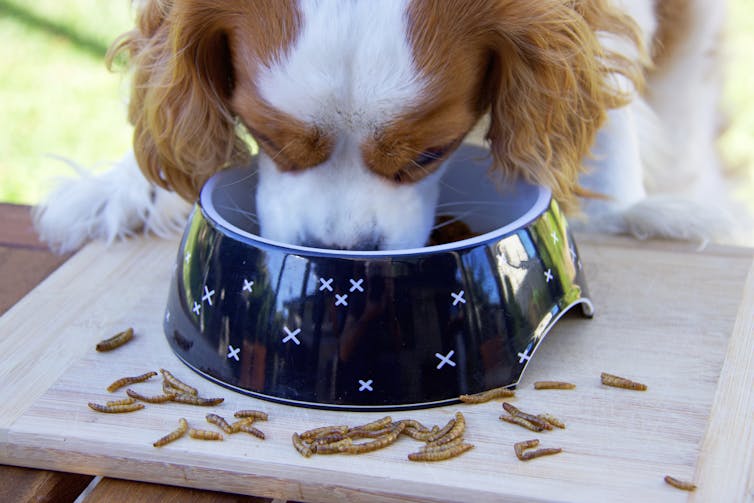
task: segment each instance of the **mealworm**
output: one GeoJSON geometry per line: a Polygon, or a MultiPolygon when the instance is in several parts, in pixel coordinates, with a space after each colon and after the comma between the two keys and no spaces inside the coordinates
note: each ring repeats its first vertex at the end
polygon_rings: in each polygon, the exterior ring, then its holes
{"type": "Polygon", "coordinates": [[[440,446],[462,436],[464,434],[466,425],[464,415],[460,412],[456,412],[453,427],[444,435],[428,442],[428,446],[440,446]]]}
{"type": "Polygon", "coordinates": [[[103,340],[96,344],[96,351],[101,352],[109,351],[117,348],[123,345],[129,341],[133,338],[133,329],[129,327],[127,330],[120,332],[113,336],[107,339],[103,340]]]}
{"type": "Polygon", "coordinates": [[[392,424],[392,416],[386,416],[382,418],[363,425],[352,428],[358,430],[380,430],[392,424]]]}
{"type": "Polygon", "coordinates": [[[417,420],[409,419],[401,419],[394,424],[397,425],[401,423],[406,425],[406,429],[411,428],[421,432],[430,432],[430,429],[425,426],[417,420]]]}
{"type": "Polygon", "coordinates": [[[552,425],[538,417],[534,415],[524,412],[513,405],[507,402],[503,402],[503,407],[511,416],[515,416],[520,417],[543,429],[548,430],[552,430],[552,425]]]}
{"type": "Polygon", "coordinates": [[[292,442],[295,449],[303,456],[309,458],[313,453],[313,452],[309,445],[304,442],[301,437],[297,433],[293,433],[292,438],[292,442]]]}
{"type": "Polygon", "coordinates": [[[576,388],[576,384],[566,382],[558,381],[538,381],[534,383],[534,388],[538,390],[546,390],[550,389],[563,390],[568,390],[576,388]]]}
{"type": "Polygon", "coordinates": [[[440,429],[433,433],[427,440],[428,442],[432,442],[442,437],[448,433],[455,425],[455,419],[451,418],[442,429],[440,429]]]}
{"type": "Polygon", "coordinates": [[[185,404],[201,406],[212,406],[217,405],[223,402],[225,398],[205,398],[193,395],[185,394],[178,394],[172,396],[171,401],[185,404]]]}
{"type": "Polygon", "coordinates": [[[440,461],[452,458],[458,456],[474,447],[472,444],[467,444],[463,443],[446,449],[427,451],[423,451],[411,453],[408,455],[408,459],[412,461],[427,461],[429,462],[440,461]]]}
{"type": "Polygon", "coordinates": [[[421,452],[443,450],[459,444],[463,443],[464,439],[462,435],[450,440],[443,443],[439,443],[427,444],[420,449],[421,452]]]}
{"type": "Polygon", "coordinates": [[[146,396],[139,393],[131,389],[127,389],[126,392],[128,396],[132,398],[143,402],[152,403],[164,403],[172,400],[175,396],[175,394],[166,394],[151,396],[146,396]]]}
{"type": "Polygon", "coordinates": [[[504,387],[499,387],[475,394],[467,395],[460,395],[459,400],[464,403],[475,404],[484,403],[497,398],[509,398],[515,396],[515,392],[504,387]]]}
{"type": "Polygon", "coordinates": [[[136,411],[144,408],[144,405],[140,403],[136,403],[125,405],[120,405],[108,406],[90,402],[88,405],[90,408],[98,412],[109,413],[124,413],[136,411]]]}
{"type": "Polygon", "coordinates": [[[116,391],[121,388],[125,386],[146,381],[152,377],[157,375],[157,372],[151,371],[144,374],[138,376],[128,377],[124,377],[119,379],[115,381],[107,387],[107,391],[112,392],[116,391]]]}
{"type": "Polygon", "coordinates": [[[402,424],[393,428],[391,432],[383,436],[369,442],[358,444],[354,444],[346,448],[345,452],[351,454],[359,454],[374,451],[388,446],[395,442],[405,427],[406,426],[402,424]]]}
{"type": "Polygon", "coordinates": [[[515,424],[536,432],[540,432],[544,429],[519,416],[504,415],[500,415],[499,419],[510,423],[515,424]]]}
{"type": "Polygon", "coordinates": [[[173,387],[168,382],[163,379],[162,386],[163,393],[167,395],[176,394],[185,394],[183,391],[173,387]]]}
{"type": "Polygon", "coordinates": [[[601,374],[601,381],[603,385],[633,390],[643,391],[647,390],[647,385],[640,383],[621,377],[603,372],[601,374]]]}
{"type": "Polygon", "coordinates": [[[331,433],[339,432],[343,434],[348,433],[349,427],[345,425],[342,426],[326,426],[309,430],[306,431],[300,434],[300,438],[308,441],[318,436],[331,433]]]}
{"type": "Polygon", "coordinates": [[[563,451],[561,448],[544,448],[531,451],[525,451],[519,459],[523,461],[526,461],[543,456],[557,454],[563,451]]]}
{"type": "Polygon", "coordinates": [[[133,398],[130,397],[126,398],[117,400],[107,401],[105,405],[109,407],[124,405],[128,405],[133,404],[136,400],[133,398]]]}
{"type": "Polygon", "coordinates": [[[345,452],[352,444],[352,438],[345,438],[338,441],[332,443],[324,444],[318,444],[313,447],[316,454],[333,454],[345,452]]]}
{"type": "Polygon", "coordinates": [[[179,418],[179,427],[175,430],[159,439],[155,442],[153,444],[154,447],[159,447],[163,446],[180,438],[185,434],[188,428],[188,424],[185,418],[179,418]]]}
{"type": "Polygon", "coordinates": [[[189,436],[196,439],[205,440],[223,440],[224,438],[222,434],[218,432],[209,430],[195,429],[192,428],[188,430],[189,436]]]}
{"type": "Polygon", "coordinates": [[[240,431],[240,428],[244,425],[250,425],[254,423],[255,419],[256,418],[244,418],[231,423],[230,426],[231,428],[233,433],[240,431]]]}
{"type": "Polygon", "coordinates": [[[538,446],[540,442],[538,439],[531,439],[533,440],[522,441],[514,444],[514,450],[516,455],[519,460],[523,460],[522,458],[525,450],[527,449],[534,448],[538,446]]]}
{"type": "Polygon", "coordinates": [[[250,423],[245,423],[241,425],[236,429],[232,429],[231,433],[232,432],[245,432],[263,440],[266,438],[264,433],[260,430],[256,428],[250,423]]]}
{"type": "Polygon", "coordinates": [[[557,418],[549,414],[545,413],[543,414],[539,414],[535,416],[545,421],[551,425],[561,429],[565,429],[566,425],[561,421],[557,418]]]}
{"type": "Polygon", "coordinates": [[[229,434],[233,433],[234,431],[230,424],[222,417],[218,415],[214,414],[207,414],[205,417],[206,421],[217,426],[226,433],[229,434]]]}
{"type": "Polygon", "coordinates": [[[394,426],[389,427],[378,430],[366,430],[359,428],[354,428],[349,430],[345,435],[349,438],[355,439],[366,438],[377,438],[390,433],[393,430],[394,426]]]}
{"type": "Polygon", "coordinates": [[[181,381],[174,376],[168,371],[164,369],[160,369],[161,374],[162,374],[165,381],[172,387],[184,393],[196,396],[198,394],[198,390],[181,381]]]}
{"type": "MultiPolygon", "coordinates": [[[[419,441],[426,441],[436,433],[431,430],[421,431],[416,429],[412,427],[407,426],[403,429],[402,434],[419,441]]],[[[400,424],[400,422],[395,424],[400,424]]]]}
{"type": "Polygon", "coordinates": [[[239,418],[251,418],[255,419],[264,420],[264,421],[268,420],[268,414],[262,411],[254,410],[241,410],[234,413],[234,417],[239,418]]]}
{"type": "Polygon", "coordinates": [[[668,475],[664,476],[664,481],[668,484],[676,488],[687,491],[695,491],[696,485],[691,482],[680,480],[668,475]]]}

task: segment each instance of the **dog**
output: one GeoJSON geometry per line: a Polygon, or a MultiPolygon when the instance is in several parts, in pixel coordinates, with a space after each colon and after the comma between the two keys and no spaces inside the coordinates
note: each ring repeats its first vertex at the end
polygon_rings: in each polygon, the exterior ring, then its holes
{"type": "Polygon", "coordinates": [[[582,230],[684,239],[708,239],[729,225],[723,202],[729,199],[714,144],[720,128],[717,101],[720,90],[718,47],[723,17],[722,3],[701,0],[148,0],[140,2],[136,27],[116,41],[108,58],[126,54],[133,79],[128,116],[134,127],[133,151],[106,173],[96,176],[86,173],[59,186],[34,213],[40,237],[58,251],[70,251],[93,237],[111,240],[143,230],[166,236],[180,230],[202,184],[219,169],[249,161],[251,137],[259,150],[259,182],[256,199],[261,234],[268,239],[299,245],[343,249],[385,250],[423,247],[432,229],[443,162],[465,139],[475,138],[488,144],[496,173],[546,185],[582,230]]]}

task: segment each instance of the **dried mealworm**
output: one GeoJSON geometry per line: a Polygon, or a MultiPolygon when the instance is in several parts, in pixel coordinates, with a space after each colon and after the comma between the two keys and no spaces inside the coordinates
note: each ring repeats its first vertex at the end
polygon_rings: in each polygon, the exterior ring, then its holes
{"type": "Polygon", "coordinates": [[[459,400],[465,403],[474,404],[484,403],[497,398],[509,398],[515,396],[515,391],[503,387],[499,387],[475,394],[467,395],[460,395],[459,400]]]}
{"type": "Polygon", "coordinates": [[[138,376],[128,377],[124,377],[119,379],[115,381],[107,387],[107,391],[112,392],[116,391],[121,388],[129,385],[146,381],[152,377],[157,375],[157,372],[151,371],[144,374],[138,376]]]}
{"type": "Polygon", "coordinates": [[[212,406],[217,405],[223,402],[225,398],[205,398],[193,395],[185,394],[178,394],[172,396],[171,401],[185,404],[201,406],[212,406]]]}
{"type": "Polygon", "coordinates": [[[133,338],[133,329],[129,327],[127,330],[120,332],[113,336],[107,339],[100,341],[96,346],[96,350],[99,352],[103,352],[112,350],[117,348],[123,345],[129,341],[133,338]]]}
{"type": "MultiPolygon", "coordinates": [[[[407,426],[402,430],[402,434],[419,441],[426,441],[436,433],[430,430],[423,431],[412,427],[407,426]]],[[[403,424],[401,421],[395,424],[403,424]]]]}
{"type": "Polygon", "coordinates": [[[409,419],[401,419],[395,423],[396,427],[399,423],[405,424],[407,428],[411,428],[421,432],[430,432],[430,429],[425,426],[417,420],[409,419]]]}
{"type": "Polygon", "coordinates": [[[538,439],[534,439],[530,440],[518,442],[514,444],[514,450],[516,455],[519,460],[523,460],[522,458],[525,450],[528,449],[534,448],[538,446],[540,442],[538,439]]]}
{"type": "Polygon", "coordinates": [[[107,401],[105,406],[110,407],[124,405],[128,405],[132,404],[136,401],[135,399],[131,397],[127,397],[127,398],[117,400],[107,401]]]}
{"type": "Polygon", "coordinates": [[[245,423],[240,425],[237,429],[232,429],[231,433],[232,432],[245,432],[263,440],[266,438],[264,433],[260,430],[256,428],[250,423],[245,423]]]}
{"type": "Polygon", "coordinates": [[[209,430],[195,429],[192,428],[188,430],[189,436],[196,439],[205,440],[223,440],[224,438],[222,434],[218,432],[209,430]]]}
{"type": "Polygon", "coordinates": [[[345,438],[338,441],[326,444],[318,444],[313,447],[315,454],[333,454],[342,453],[346,451],[352,444],[352,438],[345,438]]]}
{"type": "Polygon", "coordinates": [[[183,391],[173,387],[167,381],[163,379],[162,384],[162,389],[164,394],[167,395],[185,394],[183,391]]]}
{"type": "Polygon", "coordinates": [[[90,402],[88,405],[90,408],[98,412],[109,413],[124,413],[136,411],[144,408],[144,405],[140,403],[135,403],[126,405],[122,405],[108,406],[90,402]]]}
{"type": "Polygon", "coordinates": [[[421,452],[430,451],[443,450],[456,445],[463,443],[464,439],[462,435],[451,440],[441,443],[437,442],[435,443],[427,444],[420,449],[421,452]]]}
{"type": "Polygon", "coordinates": [[[428,446],[439,446],[449,442],[457,438],[462,437],[465,431],[465,427],[466,425],[464,415],[460,412],[456,412],[453,427],[444,435],[428,442],[428,446]]]}
{"type": "Polygon", "coordinates": [[[233,433],[234,431],[230,424],[221,416],[214,414],[207,414],[205,417],[206,421],[217,426],[226,433],[229,434],[233,433]]]}
{"type": "Polygon", "coordinates": [[[188,424],[185,418],[179,418],[179,427],[175,430],[159,439],[155,442],[153,444],[154,447],[159,447],[163,446],[180,438],[185,434],[188,428],[188,424]]]}
{"type": "Polygon", "coordinates": [[[539,457],[556,454],[562,452],[562,448],[544,448],[531,451],[525,451],[519,459],[523,461],[527,461],[539,457]]]}
{"type": "Polygon", "coordinates": [[[541,428],[547,430],[552,430],[552,425],[536,416],[522,411],[508,402],[503,402],[503,406],[504,410],[508,412],[511,416],[515,416],[524,419],[541,428]]]}
{"type": "Polygon", "coordinates": [[[544,429],[540,427],[521,417],[517,416],[505,415],[500,415],[499,419],[512,424],[515,424],[536,432],[540,432],[544,429]]]}
{"type": "MultiPolygon", "coordinates": [[[[394,427],[395,426],[385,428],[378,430],[366,430],[359,428],[355,428],[351,429],[347,432],[345,436],[349,438],[355,439],[366,438],[378,438],[384,435],[391,433],[394,427]]],[[[405,426],[403,430],[405,432],[405,426]]]]}
{"type": "Polygon", "coordinates": [[[391,432],[376,439],[369,442],[358,444],[354,444],[348,447],[344,452],[351,454],[359,454],[381,449],[395,442],[405,427],[406,426],[402,424],[393,428],[391,432]]]}
{"type": "Polygon", "coordinates": [[[430,461],[428,462],[440,461],[452,458],[458,456],[474,447],[472,444],[462,443],[445,449],[422,451],[408,454],[408,459],[412,461],[430,461]]]}
{"type": "Polygon", "coordinates": [[[245,418],[238,420],[230,424],[231,429],[233,433],[240,431],[240,428],[245,425],[250,425],[254,423],[255,419],[256,418],[245,418]]]}
{"type": "Polygon", "coordinates": [[[386,416],[384,417],[366,424],[355,427],[352,429],[359,430],[380,430],[385,428],[392,424],[392,416],[386,416]]]}
{"type": "Polygon", "coordinates": [[[572,383],[565,382],[559,381],[538,381],[534,383],[534,388],[537,390],[546,390],[550,389],[561,390],[566,390],[575,389],[576,385],[572,383]]]}
{"type": "Polygon", "coordinates": [[[676,488],[687,491],[695,491],[696,485],[691,482],[680,480],[668,475],[667,474],[664,478],[666,483],[676,488]]]}
{"type": "Polygon", "coordinates": [[[332,433],[339,432],[343,434],[347,433],[350,428],[345,425],[340,426],[326,426],[305,431],[299,435],[302,440],[310,441],[310,440],[319,436],[332,433]]]}
{"type": "Polygon", "coordinates": [[[132,398],[143,402],[152,403],[164,403],[172,400],[175,396],[175,394],[166,394],[151,396],[146,396],[139,393],[131,389],[127,389],[126,392],[128,396],[132,398]]]}
{"type": "Polygon", "coordinates": [[[162,373],[164,379],[169,385],[169,386],[178,390],[183,393],[196,396],[199,392],[196,389],[181,381],[174,376],[168,371],[164,369],[160,369],[161,375],[162,373]]]}
{"type": "Polygon", "coordinates": [[[292,442],[295,449],[303,456],[309,458],[313,453],[311,448],[297,433],[293,433],[292,438],[292,442]]]}
{"type": "Polygon", "coordinates": [[[566,425],[562,421],[550,414],[545,413],[543,414],[538,414],[537,417],[545,421],[551,425],[561,429],[565,429],[566,425]]]}
{"type": "Polygon", "coordinates": [[[601,381],[603,385],[633,390],[643,391],[647,390],[647,385],[640,383],[621,377],[603,372],[601,374],[601,381]]]}
{"type": "Polygon", "coordinates": [[[268,420],[268,414],[262,411],[254,410],[241,410],[234,413],[234,417],[239,418],[249,418],[253,419],[264,420],[264,421],[268,420]]]}
{"type": "Polygon", "coordinates": [[[455,425],[455,419],[451,418],[446,424],[443,428],[433,432],[431,436],[427,440],[428,442],[432,442],[442,437],[448,433],[455,425]]]}

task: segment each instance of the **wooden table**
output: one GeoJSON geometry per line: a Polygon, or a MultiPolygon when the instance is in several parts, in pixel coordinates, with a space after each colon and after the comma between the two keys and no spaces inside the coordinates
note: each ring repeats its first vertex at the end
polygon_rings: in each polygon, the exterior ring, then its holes
{"type": "MultiPolygon", "coordinates": [[[[89,487],[84,501],[88,503],[100,501],[149,501],[180,502],[187,501],[207,503],[228,503],[236,501],[253,502],[271,502],[270,498],[260,498],[215,492],[107,478],[95,481],[95,476],[63,472],[0,465],[0,502],[28,501],[47,502],[72,502],[89,487]]],[[[29,207],[9,204],[0,204],[0,302],[0,316],[69,258],[70,255],[56,255],[51,253],[46,246],[37,239],[32,228],[29,207]]],[[[0,338],[9,335],[0,333],[0,338]]]]}
{"type": "MultiPolygon", "coordinates": [[[[0,458],[9,464],[76,472],[303,501],[460,501],[553,501],[745,501],[751,499],[754,480],[754,260],[753,250],[712,246],[701,252],[687,244],[587,237],[579,240],[598,313],[593,321],[565,317],[537,351],[517,392],[516,403],[525,409],[563,414],[569,428],[542,436],[543,445],[564,447],[563,455],[522,464],[512,455],[512,443],[531,435],[497,421],[499,403],[431,409],[406,414],[433,425],[460,408],[468,418],[468,440],[478,446],[460,459],[434,465],[408,462],[404,455],[412,449],[410,439],[360,458],[326,457],[303,459],[290,446],[290,433],[323,424],[352,424],[371,417],[289,407],[234,395],[208,382],[201,383],[177,361],[161,335],[162,304],[176,243],[138,238],[107,249],[97,244],[88,246],[0,319],[0,351],[14,358],[0,361],[0,458]],[[185,438],[168,448],[155,450],[150,443],[186,412],[176,404],[143,411],[124,418],[104,417],[86,409],[86,400],[107,398],[101,384],[144,367],[163,366],[163,362],[205,390],[227,396],[223,413],[253,405],[271,412],[266,442],[253,444],[234,438],[220,445],[200,445],[185,438]],[[145,333],[116,355],[102,356],[93,351],[93,342],[128,321],[145,333]],[[651,389],[642,393],[606,388],[599,384],[600,369],[647,381],[651,389]],[[572,392],[533,392],[532,380],[560,377],[578,383],[572,392]],[[665,485],[661,479],[667,473],[698,482],[698,492],[688,495],[665,485]],[[102,287],[102,277],[116,283],[126,278],[130,287],[114,290],[102,287]],[[23,364],[33,367],[26,375],[15,368],[23,364]]],[[[88,498],[106,499],[122,491],[141,496],[174,489],[104,478],[88,498]]],[[[35,484],[46,488],[43,494],[61,494],[69,476],[46,472],[35,484]]],[[[21,473],[11,468],[8,475],[23,483],[21,473]]]]}

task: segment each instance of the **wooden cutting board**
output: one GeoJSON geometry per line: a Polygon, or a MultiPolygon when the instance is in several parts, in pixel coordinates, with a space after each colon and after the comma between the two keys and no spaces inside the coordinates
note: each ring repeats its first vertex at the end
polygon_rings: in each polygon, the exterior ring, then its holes
{"type": "MultiPolygon", "coordinates": [[[[700,252],[689,246],[666,243],[641,243],[615,238],[595,240],[581,236],[580,244],[597,314],[591,321],[572,315],[561,320],[537,351],[512,402],[526,411],[552,413],[567,422],[567,429],[537,434],[500,421],[501,402],[392,413],[394,419],[413,417],[427,424],[443,424],[459,409],[467,417],[467,440],[477,446],[462,457],[439,463],[412,463],[405,457],[421,445],[405,437],[387,449],[356,457],[343,455],[302,457],[291,446],[291,433],[327,424],[361,424],[384,414],[318,411],[275,404],[236,394],[198,377],[173,356],[160,330],[176,242],[144,238],[106,247],[94,243],[81,251],[0,319],[0,463],[43,468],[303,501],[686,501],[739,501],[751,499],[754,485],[754,250],[712,247],[700,252]],[[225,403],[208,409],[177,404],[151,405],[136,413],[119,415],[99,414],[86,407],[89,401],[103,402],[113,397],[104,388],[116,378],[162,367],[199,388],[204,396],[225,396],[225,403]],[[216,443],[184,438],[159,450],[150,444],[175,427],[181,416],[194,426],[210,428],[203,416],[210,411],[229,417],[241,407],[268,411],[271,420],[258,426],[268,435],[265,442],[241,433],[216,443]],[[563,447],[559,455],[522,462],[514,457],[513,442],[539,437],[542,447],[563,447]],[[96,353],[95,342],[131,325],[138,333],[131,343],[111,353],[96,353]],[[602,370],[646,382],[649,391],[639,392],[603,387],[598,378],[602,370]],[[578,386],[572,391],[535,391],[532,382],[546,379],[570,380],[578,386]],[[700,488],[690,495],[663,483],[665,474],[695,481],[700,488]]],[[[159,393],[157,379],[134,389],[159,393]]]]}

